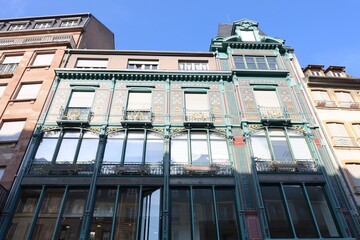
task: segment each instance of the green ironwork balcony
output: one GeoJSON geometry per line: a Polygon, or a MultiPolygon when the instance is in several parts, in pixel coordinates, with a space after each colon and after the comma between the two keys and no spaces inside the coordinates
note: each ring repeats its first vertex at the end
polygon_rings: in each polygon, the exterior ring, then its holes
{"type": "Polygon", "coordinates": [[[282,124],[282,125],[291,122],[291,119],[286,107],[266,107],[258,106],[260,118],[262,123],[266,125],[273,124],[277,124],[275,123],[282,124]]]}
{"type": "Polygon", "coordinates": [[[74,164],[70,163],[58,163],[54,164],[44,163],[36,163],[32,164],[28,172],[29,175],[40,175],[55,176],[59,176],[63,175],[64,176],[75,175],[88,176],[92,174],[94,169],[94,163],[92,162],[85,163],[81,162],[83,163],[78,163],[74,164]]]}
{"type": "Polygon", "coordinates": [[[300,159],[292,161],[279,161],[268,159],[266,159],[254,158],[254,161],[257,172],[266,172],[270,173],[275,172],[280,172],[285,173],[283,172],[292,173],[315,173],[319,172],[319,167],[316,161],[315,161],[311,159],[300,159]]]}
{"type": "Polygon", "coordinates": [[[89,126],[91,120],[93,116],[93,114],[90,108],[69,107],[65,108],[61,107],[59,111],[59,116],[57,122],[58,126],[89,126]]]}
{"type": "Polygon", "coordinates": [[[184,125],[190,127],[209,127],[213,126],[214,122],[214,116],[211,111],[207,110],[194,110],[184,109],[184,125]]]}
{"type": "Polygon", "coordinates": [[[17,63],[11,63],[7,64],[0,64],[0,74],[3,75],[12,75],[15,71],[18,65],[17,63]]]}
{"type": "Polygon", "coordinates": [[[121,120],[121,124],[125,126],[133,126],[131,125],[138,126],[147,126],[152,125],[153,118],[153,114],[151,109],[140,109],[134,110],[124,109],[123,112],[123,119],[121,120]]]}
{"type": "Polygon", "coordinates": [[[122,164],[111,164],[103,163],[101,169],[100,174],[103,175],[107,175],[111,176],[118,175],[162,175],[163,173],[163,166],[161,163],[149,164],[130,163],[122,164]]]}
{"type": "Polygon", "coordinates": [[[172,164],[170,167],[170,174],[173,175],[183,175],[202,176],[206,175],[211,176],[223,176],[232,175],[233,173],[233,169],[231,165],[225,164],[176,164],[172,164]]]}

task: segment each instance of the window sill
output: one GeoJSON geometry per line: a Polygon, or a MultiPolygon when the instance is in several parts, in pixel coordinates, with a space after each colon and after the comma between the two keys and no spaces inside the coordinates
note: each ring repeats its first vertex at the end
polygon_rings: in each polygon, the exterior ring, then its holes
{"type": "Polygon", "coordinates": [[[26,99],[12,99],[8,102],[10,102],[10,106],[11,105],[16,102],[30,102],[30,104],[33,104],[36,100],[36,98],[30,98],[26,99]]]}
{"type": "Polygon", "coordinates": [[[1,73],[0,76],[0,78],[12,78],[14,74],[12,73],[1,73]]]}
{"type": "Polygon", "coordinates": [[[40,65],[36,66],[27,66],[26,68],[29,72],[30,69],[45,68],[45,70],[48,70],[50,67],[50,65],[40,65]]]}

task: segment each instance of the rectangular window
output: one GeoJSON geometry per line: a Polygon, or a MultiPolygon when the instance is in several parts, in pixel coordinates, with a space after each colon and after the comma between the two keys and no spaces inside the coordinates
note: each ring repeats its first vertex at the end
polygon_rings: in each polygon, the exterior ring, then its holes
{"type": "Polygon", "coordinates": [[[5,171],[5,167],[0,167],[0,182],[2,178],[5,171]]]}
{"type": "Polygon", "coordinates": [[[330,131],[333,141],[335,146],[356,146],[356,144],[353,137],[350,136],[343,123],[333,123],[329,122],[328,124],[327,122],[327,126],[330,131]]]}
{"type": "Polygon", "coordinates": [[[25,30],[27,25],[27,23],[21,23],[17,24],[11,24],[8,30],[10,31],[14,31],[25,30]]]}
{"type": "Polygon", "coordinates": [[[296,184],[284,185],[280,186],[276,185],[265,185],[261,186],[261,190],[265,206],[268,224],[269,226],[271,238],[293,238],[295,235],[299,238],[319,238],[319,233],[315,226],[316,223],[320,231],[321,237],[340,237],[340,235],[334,217],[326,200],[322,186],[310,185],[305,186],[296,184]]]}
{"type": "Polygon", "coordinates": [[[257,105],[260,107],[281,108],[280,107],[280,103],[277,94],[275,90],[262,90],[254,89],[255,100],[257,105]]]}
{"type": "Polygon", "coordinates": [[[195,93],[187,92],[189,93],[185,93],[185,121],[194,122],[208,122],[212,121],[211,114],[209,110],[209,105],[207,93],[195,93]]]}
{"type": "Polygon", "coordinates": [[[73,91],[68,105],[69,108],[90,108],[92,105],[95,94],[95,92],[93,91],[73,91]]]}
{"type": "Polygon", "coordinates": [[[54,57],[54,53],[46,53],[40,54],[41,53],[37,54],[36,55],[33,62],[32,61],[32,66],[50,66],[54,57]]]}
{"type": "Polygon", "coordinates": [[[43,29],[52,27],[53,23],[54,22],[48,21],[50,22],[37,22],[34,27],[34,29],[43,29]]]}
{"type": "Polygon", "coordinates": [[[159,60],[129,60],[128,63],[128,69],[141,70],[154,70],[158,69],[159,60]]]}
{"type": "Polygon", "coordinates": [[[79,23],[79,19],[71,19],[67,20],[63,20],[60,25],[60,27],[70,27],[77,26],[79,23]]]}
{"type": "Polygon", "coordinates": [[[90,68],[97,69],[105,69],[107,68],[108,60],[106,59],[78,59],[76,64],[76,68],[81,68],[92,69],[90,68]]]}
{"type": "Polygon", "coordinates": [[[360,163],[348,163],[347,162],[346,167],[350,175],[352,182],[353,180],[354,186],[355,188],[357,193],[360,193],[360,163]]]}
{"type": "Polygon", "coordinates": [[[234,55],[233,58],[236,70],[237,69],[249,69],[270,70],[275,70],[279,69],[276,58],[275,56],[256,56],[238,55],[234,55]]]}
{"type": "Polygon", "coordinates": [[[5,90],[6,86],[7,85],[0,85],[0,99],[3,94],[5,90]]]}
{"type": "Polygon", "coordinates": [[[0,142],[7,142],[18,141],[19,138],[25,124],[25,121],[10,121],[6,122],[3,122],[3,123],[0,130],[0,142]]]}
{"type": "Polygon", "coordinates": [[[21,85],[20,89],[16,97],[16,99],[36,99],[39,91],[41,87],[42,84],[38,83],[39,84],[25,84],[21,85]]]}
{"type": "Polygon", "coordinates": [[[332,102],[327,91],[315,90],[313,90],[311,91],[317,107],[334,107],[335,105],[333,101],[332,102]]]}
{"type": "Polygon", "coordinates": [[[127,109],[128,111],[139,110],[150,110],[151,108],[151,96],[152,98],[151,92],[129,92],[129,96],[127,105],[127,109]]]}
{"type": "Polygon", "coordinates": [[[14,73],[18,65],[22,58],[22,56],[5,56],[1,64],[0,65],[0,74],[10,74],[14,73]]]}
{"type": "Polygon", "coordinates": [[[209,70],[208,61],[179,61],[179,70],[190,71],[204,71],[209,70]]]}
{"type": "Polygon", "coordinates": [[[130,132],[127,137],[126,147],[125,158],[124,162],[127,163],[142,163],[142,159],[144,146],[144,132],[130,132]]]}
{"type": "Polygon", "coordinates": [[[335,91],[335,94],[338,101],[340,107],[349,108],[354,104],[354,101],[350,93],[351,92],[335,91]]]}

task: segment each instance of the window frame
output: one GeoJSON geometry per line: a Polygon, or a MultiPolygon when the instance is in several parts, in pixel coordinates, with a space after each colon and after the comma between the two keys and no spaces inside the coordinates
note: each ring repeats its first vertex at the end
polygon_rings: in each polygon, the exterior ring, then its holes
{"type": "Polygon", "coordinates": [[[54,60],[55,56],[55,51],[48,51],[44,52],[39,51],[35,52],[33,56],[31,62],[30,60],[30,65],[27,67],[37,68],[46,67],[50,67],[52,64],[54,60]],[[38,64],[34,65],[34,63],[35,63],[38,56],[43,55],[50,55],[52,54],[53,56],[50,62],[45,64],[38,64]]]}
{"type": "Polygon", "coordinates": [[[6,125],[7,123],[16,122],[23,122],[21,130],[20,129],[16,129],[21,131],[16,131],[18,132],[14,135],[17,136],[15,140],[15,138],[5,139],[7,140],[2,140],[3,138],[4,137],[0,135],[0,142],[1,143],[14,143],[18,142],[21,136],[23,131],[26,124],[26,119],[12,119],[10,120],[4,120],[1,122],[0,123],[0,134],[1,134],[2,131],[5,124],[6,125]]]}
{"type": "Polygon", "coordinates": [[[75,68],[84,69],[107,69],[107,66],[109,62],[110,61],[106,58],[100,59],[102,58],[78,58],[76,59],[75,68]],[[105,62],[106,60],[106,66],[78,66],[79,61],[87,61],[89,63],[99,61],[103,61],[105,62]]]}
{"type": "Polygon", "coordinates": [[[248,55],[240,54],[236,54],[234,55],[233,56],[233,66],[235,69],[244,70],[259,70],[264,71],[269,70],[271,71],[276,70],[280,70],[280,67],[277,55],[248,55]],[[263,58],[266,68],[260,68],[259,65],[257,58],[263,58]],[[240,57],[242,60],[243,65],[244,63],[244,68],[238,68],[237,63],[237,57],[240,61],[240,57]],[[270,63],[268,59],[274,59],[276,64],[275,67],[275,69],[271,67],[270,63]],[[250,64],[247,59],[253,58],[252,59],[252,64],[255,64],[256,67],[254,68],[250,68],[248,65],[250,64]]]}
{"type": "MultiPolygon", "coordinates": [[[[226,163],[219,163],[222,165],[232,165],[232,161],[231,156],[229,144],[226,135],[217,132],[211,131],[208,129],[187,129],[187,130],[180,132],[173,133],[170,138],[170,160],[171,164],[178,165],[201,165],[206,165],[219,164],[213,160],[212,148],[211,140],[211,136],[214,135],[221,137],[225,141],[227,149],[227,155],[228,159],[227,159],[226,163]],[[192,146],[192,134],[198,134],[200,133],[206,137],[205,142],[206,140],[208,161],[207,163],[194,164],[192,146]],[[186,151],[186,157],[185,161],[178,162],[173,160],[172,142],[178,138],[183,141],[185,140],[187,148],[186,151]]],[[[218,139],[214,141],[219,141],[218,139]]]]}
{"type": "Polygon", "coordinates": [[[6,67],[10,68],[10,70],[8,69],[4,71],[2,69],[0,73],[2,75],[8,75],[8,74],[12,76],[15,72],[19,64],[22,60],[23,56],[23,53],[22,55],[16,54],[4,54],[1,58],[0,68],[1,67],[7,68],[6,67]],[[19,61],[7,63],[4,63],[4,61],[9,57],[19,57],[19,61]]]}
{"type": "Polygon", "coordinates": [[[7,86],[7,84],[1,84],[0,87],[0,100],[5,92],[5,90],[7,86]]]}
{"type": "Polygon", "coordinates": [[[348,169],[348,165],[358,165],[360,169],[360,162],[357,160],[352,161],[350,160],[345,160],[347,161],[343,161],[343,162],[345,166],[345,173],[346,171],[348,178],[349,176],[349,181],[352,187],[353,187],[353,191],[354,191],[356,195],[360,195],[360,183],[360,179],[356,181],[359,181],[358,186],[352,175],[350,170],[348,169]]]}
{"type": "MultiPolygon", "coordinates": [[[[96,160],[98,150],[99,150],[97,145],[95,156],[94,157],[94,161],[81,161],[78,163],[79,159],[78,159],[84,139],[97,139],[99,146],[100,139],[98,133],[93,132],[85,129],[60,129],[44,132],[42,134],[41,140],[46,139],[56,139],[55,147],[50,161],[45,164],[93,164],[96,160]],[[57,159],[64,139],[77,139],[76,147],[75,148],[74,155],[72,156],[72,160],[66,161],[60,161],[57,159]],[[78,133],[78,137],[65,137],[65,134],[71,132],[78,133]],[[44,136],[47,134],[52,133],[57,134],[58,131],[58,136],[53,138],[44,136]],[[93,137],[94,138],[88,138],[84,137],[86,133],[92,134],[97,136],[97,138],[93,137]]],[[[40,140],[31,158],[33,164],[41,164],[35,158],[38,152],[41,142],[40,140]]]]}
{"type": "Polygon", "coordinates": [[[42,82],[41,81],[38,81],[34,82],[22,82],[18,88],[15,95],[14,94],[13,100],[18,101],[19,101],[36,100],[40,92],[42,86],[42,82]],[[18,98],[20,93],[23,86],[27,86],[30,85],[40,85],[38,90],[36,94],[37,95],[33,97],[23,98],[18,98]]]}
{"type": "Polygon", "coordinates": [[[259,160],[282,162],[294,162],[294,163],[300,160],[309,160],[314,161],[316,158],[313,149],[312,145],[311,145],[307,136],[303,134],[301,134],[295,131],[290,131],[285,127],[286,128],[272,127],[264,127],[249,135],[250,139],[257,138],[265,138],[265,141],[267,145],[268,152],[270,155],[270,159],[266,159],[258,158],[255,154],[255,150],[252,143],[251,144],[251,155],[252,155],[254,159],[259,160]],[[285,134],[280,137],[284,137],[287,145],[288,151],[290,155],[291,159],[287,160],[281,160],[277,159],[272,141],[272,137],[273,138],[279,137],[275,135],[271,136],[270,132],[273,131],[281,131],[285,134]],[[304,159],[300,159],[295,156],[295,154],[294,149],[293,151],[294,146],[292,146],[291,139],[298,139],[304,139],[305,142],[308,148],[308,153],[310,154],[310,158],[304,159]],[[260,132],[264,133],[260,135],[253,135],[254,133],[257,134],[260,132]],[[294,132],[292,133],[297,134],[293,136],[289,133],[294,132]]]}
{"type": "Polygon", "coordinates": [[[182,60],[178,60],[178,70],[183,71],[208,71],[209,69],[209,61],[207,60],[189,60],[183,59],[185,60],[180,59],[182,60]],[[199,64],[201,64],[201,69],[196,69],[196,65],[199,64]],[[181,65],[183,64],[183,69],[181,69],[181,65]],[[187,66],[191,66],[189,70],[187,66]]]}
{"type": "Polygon", "coordinates": [[[81,19],[81,17],[78,17],[74,18],[64,18],[60,19],[59,27],[61,28],[65,28],[78,27],[80,23],[81,19]],[[66,22],[71,22],[69,21],[74,22],[76,22],[75,26],[74,24],[69,25],[71,26],[66,25],[66,26],[64,25],[63,27],[63,23],[66,22]]]}
{"type": "Polygon", "coordinates": [[[39,30],[51,28],[54,26],[55,20],[56,19],[47,19],[45,20],[36,20],[34,21],[34,25],[33,29],[35,30],[39,30]],[[44,25],[48,27],[43,27],[37,28],[36,26],[39,24],[43,24],[45,23],[49,23],[49,25],[45,24],[47,25],[44,25]]]}
{"type": "Polygon", "coordinates": [[[132,70],[158,70],[159,68],[159,60],[153,59],[128,59],[127,65],[127,69],[132,70]],[[141,67],[138,67],[139,66],[141,67]],[[148,67],[150,68],[147,68],[148,67]]]}
{"type": "Polygon", "coordinates": [[[18,31],[22,31],[27,29],[30,23],[29,21],[23,21],[21,22],[10,22],[8,27],[7,30],[8,31],[14,32],[18,31]],[[18,29],[10,29],[14,26],[16,25],[21,25],[25,27],[18,29]]]}
{"type": "Polygon", "coordinates": [[[330,140],[334,148],[335,147],[346,148],[351,148],[358,147],[360,146],[359,143],[356,142],[356,138],[353,134],[352,129],[349,127],[347,122],[342,122],[337,120],[331,121],[332,120],[328,120],[324,122],[325,128],[330,137],[330,140]],[[347,134],[347,136],[334,136],[332,132],[331,131],[331,127],[330,129],[329,124],[338,124],[343,126],[347,134]],[[335,142],[334,137],[345,138],[349,139],[352,144],[350,145],[340,145],[335,142]]]}

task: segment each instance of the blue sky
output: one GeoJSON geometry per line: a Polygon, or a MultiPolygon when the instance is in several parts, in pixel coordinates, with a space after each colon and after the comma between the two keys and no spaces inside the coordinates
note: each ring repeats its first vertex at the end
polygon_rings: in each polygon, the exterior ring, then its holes
{"type": "Polygon", "coordinates": [[[50,0],[0,0],[0,18],[4,18],[90,12],[115,33],[116,49],[121,50],[165,50],[188,51],[208,51],[211,39],[216,36],[218,24],[231,22],[245,18],[251,19],[259,22],[261,29],[270,36],[279,37],[286,40],[286,45],[293,47],[302,67],[308,64],[335,65],[346,66],[346,72],[351,75],[360,77],[360,65],[358,59],[360,55],[360,31],[359,27],[360,19],[360,0],[303,0],[299,1],[287,0],[187,0],[134,0],[121,1],[113,0],[62,0],[58,1],[50,0]]]}

